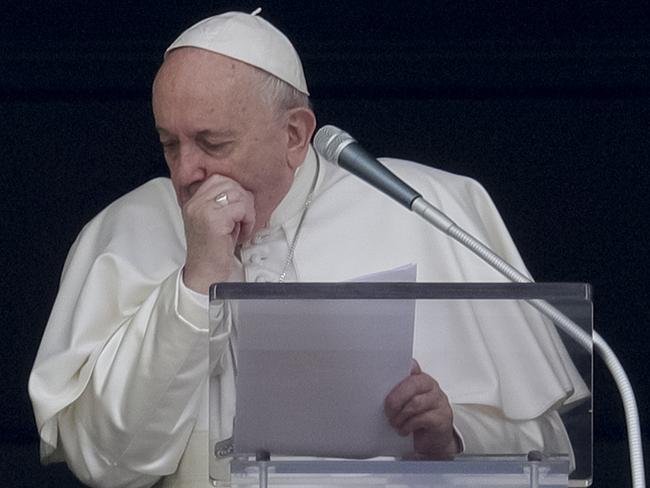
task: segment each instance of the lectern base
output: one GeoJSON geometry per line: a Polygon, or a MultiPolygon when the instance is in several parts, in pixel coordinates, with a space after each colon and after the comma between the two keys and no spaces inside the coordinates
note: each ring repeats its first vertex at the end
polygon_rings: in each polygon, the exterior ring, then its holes
{"type": "Polygon", "coordinates": [[[491,457],[463,457],[447,462],[411,461],[386,461],[328,460],[283,460],[259,461],[237,458],[232,460],[230,482],[232,487],[278,487],[282,486],[303,487],[353,486],[358,487],[443,488],[451,487],[494,488],[566,488],[568,484],[569,461],[567,457],[555,457],[537,461],[528,461],[525,456],[491,457]]]}

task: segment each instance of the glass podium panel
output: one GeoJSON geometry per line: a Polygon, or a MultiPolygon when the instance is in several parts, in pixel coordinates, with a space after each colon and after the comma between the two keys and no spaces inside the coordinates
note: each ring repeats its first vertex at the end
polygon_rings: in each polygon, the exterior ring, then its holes
{"type": "Polygon", "coordinates": [[[530,461],[520,456],[501,457],[493,456],[473,457],[467,456],[450,462],[412,461],[276,461],[262,462],[236,458],[232,461],[231,487],[281,486],[336,487],[346,486],[367,487],[422,488],[438,487],[507,488],[563,488],[567,486],[568,463],[564,457],[550,458],[543,461],[530,461]]]}
{"type": "Polygon", "coordinates": [[[517,283],[223,283],[210,289],[211,356],[210,401],[210,477],[214,486],[402,486],[590,486],[592,475],[592,304],[589,284],[517,283]],[[436,380],[449,399],[453,412],[455,430],[465,448],[454,460],[434,459],[413,461],[412,437],[400,438],[388,424],[383,412],[383,397],[410,371],[413,356],[422,370],[436,380]],[[549,304],[555,317],[548,318],[549,304]]]}

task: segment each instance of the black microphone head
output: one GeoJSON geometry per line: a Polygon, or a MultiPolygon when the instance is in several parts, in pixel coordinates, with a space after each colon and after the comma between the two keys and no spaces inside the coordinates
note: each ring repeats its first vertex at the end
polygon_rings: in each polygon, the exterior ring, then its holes
{"type": "Polygon", "coordinates": [[[325,125],[318,130],[314,138],[314,146],[316,151],[326,159],[333,162],[338,165],[338,159],[341,151],[351,143],[357,142],[351,135],[339,128],[332,125],[325,125]]]}

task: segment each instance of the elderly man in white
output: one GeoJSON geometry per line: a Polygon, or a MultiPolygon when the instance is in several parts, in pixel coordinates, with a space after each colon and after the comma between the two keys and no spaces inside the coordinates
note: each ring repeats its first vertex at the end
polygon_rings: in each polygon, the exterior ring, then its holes
{"type": "MultiPolygon", "coordinates": [[[[153,113],[171,178],[154,179],[111,204],[85,227],[69,253],[58,294],[29,383],[45,461],[65,460],[80,479],[91,486],[208,486],[208,345],[224,358],[217,407],[223,425],[231,425],[234,412],[234,382],[228,356],[227,337],[209,336],[207,294],[210,283],[229,281],[338,281],[412,262],[418,265],[418,281],[499,281],[503,279],[424,224],[333,165],[322,161],[309,144],[316,125],[300,61],[287,37],[256,14],[227,13],[204,20],[187,30],[169,47],[153,85],[153,113]],[[369,221],[368,215],[382,215],[381,223],[369,221]]],[[[414,353],[420,364],[388,394],[384,405],[387,419],[400,435],[412,435],[414,453],[427,459],[449,459],[462,452],[527,452],[532,449],[566,452],[572,451],[556,407],[587,394],[551,327],[522,326],[514,335],[487,342],[480,324],[469,323],[435,339],[429,331],[416,332],[414,353]],[[461,369],[449,364],[428,346],[436,342],[436,348],[461,347],[468,359],[461,369]],[[534,375],[521,370],[522,350],[526,357],[539,357],[534,375]],[[509,391],[535,391],[529,398],[514,398],[509,391]],[[482,380],[463,386],[463,378],[473,374],[482,380]]],[[[408,162],[386,160],[394,170],[469,229],[521,269],[525,268],[494,206],[483,189],[472,180],[408,162]]]]}

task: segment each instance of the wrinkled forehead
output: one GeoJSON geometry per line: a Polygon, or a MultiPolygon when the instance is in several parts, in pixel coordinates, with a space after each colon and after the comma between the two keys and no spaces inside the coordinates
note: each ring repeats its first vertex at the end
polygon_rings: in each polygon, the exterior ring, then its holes
{"type": "Polygon", "coordinates": [[[175,97],[180,99],[193,98],[208,98],[212,99],[220,97],[235,99],[256,97],[259,90],[255,83],[254,68],[240,61],[215,53],[203,50],[199,48],[185,47],[174,50],[167,56],[154,80],[153,91],[154,100],[157,96],[175,97]]]}
{"type": "Polygon", "coordinates": [[[153,87],[153,107],[157,125],[172,132],[179,130],[190,132],[202,129],[213,128],[215,124],[233,126],[248,125],[251,119],[264,118],[267,110],[259,94],[259,88],[252,75],[254,69],[246,64],[219,54],[196,48],[183,47],[176,50],[168,55],[157,74],[153,87]]]}

